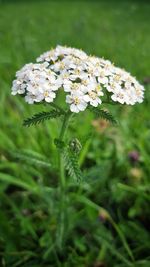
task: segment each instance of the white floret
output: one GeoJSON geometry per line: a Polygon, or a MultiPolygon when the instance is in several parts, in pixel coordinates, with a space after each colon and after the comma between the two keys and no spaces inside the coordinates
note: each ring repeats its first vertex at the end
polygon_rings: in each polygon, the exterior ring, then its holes
{"type": "Polygon", "coordinates": [[[85,110],[88,105],[96,107],[102,103],[103,101],[102,97],[109,94],[112,101],[122,104],[134,105],[136,103],[142,103],[144,96],[144,87],[129,73],[124,70],[114,66],[109,60],[92,56],[89,56],[81,50],[73,48],[58,45],[56,48],[44,53],[37,58],[37,64],[31,63],[27,64],[16,73],[16,79],[13,81],[11,95],[21,94],[25,97],[25,101],[31,104],[38,102],[53,102],[57,95],[57,91],[61,88],[67,93],[66,99],[66,103],[69,104],[71,111],[76,113],[85,110]]]}

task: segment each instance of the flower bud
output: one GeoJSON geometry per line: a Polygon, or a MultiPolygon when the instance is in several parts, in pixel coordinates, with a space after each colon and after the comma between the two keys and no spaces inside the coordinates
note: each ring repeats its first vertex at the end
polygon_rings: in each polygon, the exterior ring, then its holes
{"type": "Polygon", "coordinates": [[[106,210],[101,208],[99,212],[99,220],[102,222],[104,222],[108,220],[110,216],[109,215],[109,214],[106,210]]]}
{"type": "Polygon", "coordinates": [[[82,146],[80,142],[77,138],[74,138],[70,141],[69,146],[70,148],[73,152],[78,154],[82,148],[82,146]]]}

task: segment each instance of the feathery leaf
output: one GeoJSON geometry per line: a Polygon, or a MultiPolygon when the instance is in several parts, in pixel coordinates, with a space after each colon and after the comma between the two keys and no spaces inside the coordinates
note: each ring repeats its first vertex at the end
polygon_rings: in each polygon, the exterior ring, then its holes
{"type": "Polygon", "coordinates": [[[101,118],[106,120],[113,124],[117,124],[117,122],[115,118],[114,118],[112,114],[105,110],[101,109],[97,107],[95,108],[96,107],[91,107],[90,105],[89,110],[95,114],[96,118],[101,117],[101,118]]]}
{"type": "Polygon", "coordinates": [[[45,121],[46,120],[47,120],[59,117],[64,114],[63,112],[57,109],[53,110],[49,112],[45,112],[45,111],[35,114],[30,118],[25,119],[23,123],[23,126],[27,126],[27,127],[41,123],[45,121]]]}
{"type": "Polygon", "coordinates": [[[83,176],[79,166],[78,163],[78,161],[77,154],[70,150],[70,148],[65,148],[63,151],[63,155],[64,163],[65,167],[68,172],[69,176],[77,181],[78,181],[82,180],[83,176]]]}

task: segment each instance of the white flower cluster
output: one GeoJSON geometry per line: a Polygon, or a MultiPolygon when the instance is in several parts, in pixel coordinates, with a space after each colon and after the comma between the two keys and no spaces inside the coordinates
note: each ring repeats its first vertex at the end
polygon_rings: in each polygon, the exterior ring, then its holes
{"type": "Polygon", "coordinates": [[[16,73],[16,80],[13,81],[12,91],[12,95],[21,94],[25,95],[25,100],[30,104],[43,101],[49,102],[53,102],[57,91],[62,88],[66,93],[66,101],[70,106],[70,110],[77,113],[86,109],[89,104],[95,107],[102,103],[101,97],[110,96],[111,100],[124,104],[129,104],[133,105],[137,102],[141,103],[143,101],[144,93],[144,87],[138,83],[138,81],[127,72],[115,66],[109,61],[93,56],[89,56],[84,52],[80,50],[61,46],[57,46],[56,48],[41,55],[37,60],[37,64],[30,63],[24,66],[21,70],[16,73]]]}

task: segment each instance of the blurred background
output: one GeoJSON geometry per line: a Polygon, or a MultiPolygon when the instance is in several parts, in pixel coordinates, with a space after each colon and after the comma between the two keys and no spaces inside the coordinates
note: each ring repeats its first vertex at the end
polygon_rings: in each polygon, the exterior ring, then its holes
{"type": "MultiPolygon", "coordinates": [[[[0,0],[0,138],[0,267],[42,267],[47,266],[84,267],[128,267],[150,267],[150,262],[150,186],[150,118],[149,114],[150,80],[150,1],[126,0],[122,1],[112,0],[55,1],[0,0]],[[26,128],[22,126],[23,119],[41,110],[41,107],[27,104],[18,96],[11,96],[11,84],[17,70],[29,62],[35,62],[36,57],[45,51],[49,50],[58,44],[81,48],[86,52],[110,60],[120,67],[124,68],[135,76],[146,88],[144,103],[132,107],[122,106],[113,106],[110,110],[119,122],[118,126],[114,127],[100,119],[95,120],[89,113],[80,114],[74,120],[70,129],[70,136],[77,137],[83,145],[79,158],[79,163],[86,178],[80,185],[74,181],[69,181],[66,196],[66,219],[63,223],[59,221],[60,201],[58,191],[59,177],[57,165],[57,153],[53,141],[58,134],[59,128],[59,121],[47,122],[36,127],[26,128]],[[59,244],[58,228],[64,227],[65,231],[61,250],[59,244]]],[[[45,106],[42,110],[49,110],[45,106]]]]}

